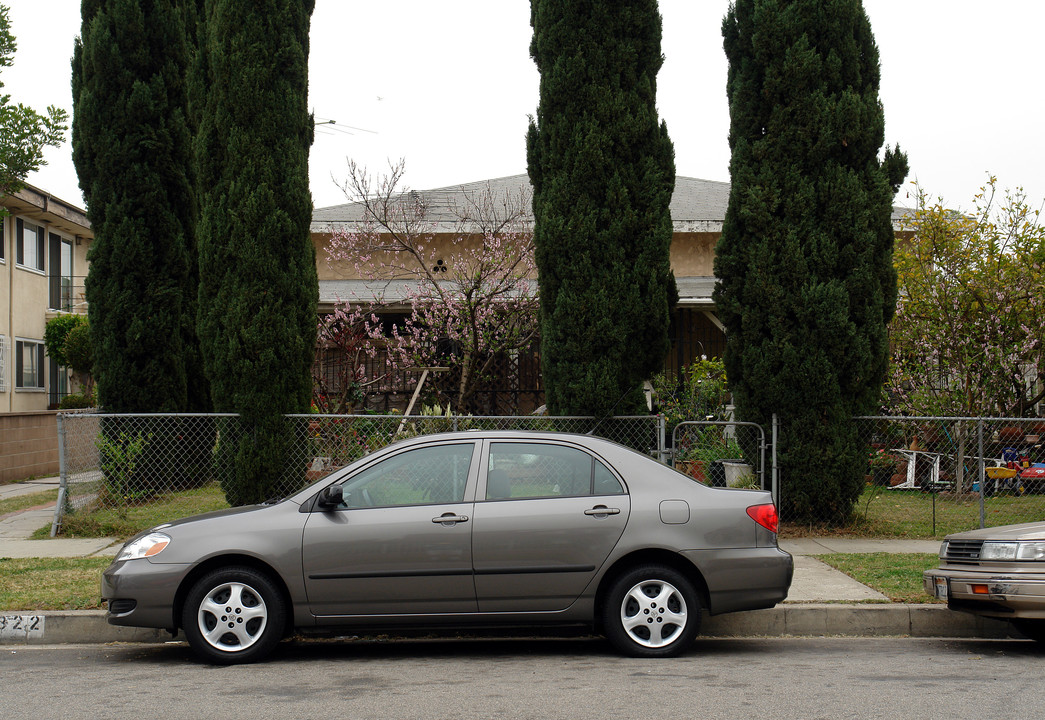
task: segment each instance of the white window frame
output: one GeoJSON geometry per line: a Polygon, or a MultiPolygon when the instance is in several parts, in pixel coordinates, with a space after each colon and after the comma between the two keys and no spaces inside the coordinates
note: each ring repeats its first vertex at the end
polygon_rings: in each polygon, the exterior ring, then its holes
{"type": "Polygon", "coordinates": [[[15,257],[17,266],[30,271],[42,274],[46,271],[46,260],[47,248],[45,227],[35,223],[28,222],[21,218],[17,218],[15,225],[15,257]],[[36,230],[37,239],[33,247],[33,251],[36,256],[36,264],[26,263],[26,251],[25,236],[28,229],[36,230]]]}
{"type": "Polygon", "coordinates": [[[8,393],[7,370],[9,351],[9,344],[6,336],[0,334],[0,393],[8,393]]]}
{"type": "Polygon", "coordinates": [[[38,339],[16,337],[14,345],[14,361],[12,365],[14,369],[14,389],[19,392],[46,392],[46,354],[43,341],[38,339]],[[36,370],[35,374],[38,384],[29,386],[24,385],[25,371],[23,366],[20,373],[18,369],[21,362],[26,344],[35,347],[36,370]]]}

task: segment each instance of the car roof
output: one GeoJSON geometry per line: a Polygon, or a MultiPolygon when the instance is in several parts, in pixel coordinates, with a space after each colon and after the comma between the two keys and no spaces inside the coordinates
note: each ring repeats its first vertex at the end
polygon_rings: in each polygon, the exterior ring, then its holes
{"type": "Polygon", "coordinates": [[[473,439],[518,440],[561,441],[591,447],[598,445],[614,447],[635,452],[630,448],[607,438],[595,435],[553,431],[508,429],[504,430],[467,429],[457,431],[445,432],[421,435],[396,441],[388,446],[412,443],[424,443],[473,439]]]}

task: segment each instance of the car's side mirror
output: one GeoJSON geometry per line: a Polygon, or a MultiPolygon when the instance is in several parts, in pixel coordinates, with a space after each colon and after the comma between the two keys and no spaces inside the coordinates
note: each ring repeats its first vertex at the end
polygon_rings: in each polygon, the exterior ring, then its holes
{"type": "Polygon", "coordinates": [[[320,492],[317,502],[318,506],[322,509],[334,509],[341,505],[343,501],[343,487],[339,484],[334,484],[324,488],[320,492]]]}

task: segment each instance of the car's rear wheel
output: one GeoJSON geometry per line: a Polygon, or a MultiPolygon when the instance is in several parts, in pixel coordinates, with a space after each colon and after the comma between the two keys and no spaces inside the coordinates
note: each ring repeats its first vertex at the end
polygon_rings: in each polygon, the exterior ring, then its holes
{"type": "Polygon", "coordinates": [[[199,655],[212,663],[227,664],[252,662],[262,659],[270,653],[282,638],[286,612],[284,600],[273,582],[267,575],[248,567],[231,567],[213,571],[200,578],[188,593],[182,615],[182,626],[191,647],[199,655]]]}
{"type": "Polygon", "coordinates": [[[693,584],[683,575],[670,567],[659,565],[644,565],[625,573],[612,584],[603,607],[603,625],[607,638],[623,654],[638,657],[668,657],[677,655],[690,647],[698,632],[701,616],[701,605],[693,584]]]}
{"type": "Polygon", "coordinates": [[[1028,638],[1036,641],[1045,645],[1045,620],[1031,619],[1014,619],[1010,622],[1018,631],[1028,638]]]}

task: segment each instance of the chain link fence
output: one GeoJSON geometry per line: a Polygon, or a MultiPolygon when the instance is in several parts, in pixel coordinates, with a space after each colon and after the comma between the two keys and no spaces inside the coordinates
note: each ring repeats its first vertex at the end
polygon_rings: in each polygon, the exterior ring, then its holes
{"type": "Polygon", "coordinates": [[[752,423],[717,421],[687,421],[678,424],[672,431],[673,462],[677,469],[702,483],[718,487],[726,487],[772,489],[771,477],[767,472],[767,454],[771,449],[767,443],[765,431],[758,425],[752,423]]]}
{"type": "Polygon", "coordinates": [[[1045,514],[1045,460],[1041,440],[1045,432],[1045,419],[914,417],[867,417],[856,419],[858,433],[867,450],[866,484],[854,510],[853,529],[866,534],[917,537],[934,537],[975,528],[1044,520],[1045,514]]]}
{"type": "MultiPolygon", "coordinates": [[[[930,538],[968,529],[1045,519],[1045,455],[1042,451],[1045,419],[866,417],[854,419],[866,461],[865,474],[849,523],[842,527],[783,527],[783,535],[838,531],[857,536],[930,538]]],[[[778,504],[800,478],[787,478],[776,470],[774,447],[764,428],[749,423],[697,421],[679,423],[668,434],[663,417],[649,416],[604,419],[534,416],[521,417],[361,415],[286,415],[286,469],[274,485],[283,496],[402,437],[472,429],[521,429],[596,434],[642,451],[711,486],[771,489],[778,504]]],[[[174,493],[192,493],[220,486],[235,470],[229,446],[251,434],[236,415],[118,415],[77,412],[58,414],[61,490],[51,534],[59,531],[65,514],[143,506],[174,493]]]]}
{"type": "MultiPolygon", "coordinates": [[[[250,442],[251,432],[235,414],[104,414],[79,412],[58,414],[59,453],[61,484],[51,534],[58,534],[67,515],[109,508],[119,510],[146,505],[174,493],[191,493],[232,480],[236,469],[233,459],[237,443],[250,442]]],[[[285,461],[282,476],[273,484],[279,497],[290,494],[318,479],[394,441],[412,436],[451,431],[512,429],[593,434],[610,439],[660,459],[665,459],[664,422],[659,416],[617,417],[600,420],[580,417],[498,416],[307,415],[285,415],[285,461]]]]}
{"type": "MultiPolygon", "coordinates": [[[[860,491],[848,523],[828,526],[827,508],[820,524],[782,525],[783,536],[825,532],[874,537],[936,538],[954,532],[984,527],[1045,520],[1045,454],[1042,447],[1045,430],[1044,419],[915,417],[856,417],[857,434],[867,459],[860,491]]],[[[671,453],[675,468],[711,486],[754,487],[771,490],[778,505],[805,477],[788,477],[778,472],[772,437],[767,437],[765,429],[753,424],[709,421],[679,423],[671,432],[671,453]]],[[[824,457],[823,465],[810,467],[808,473],[830,472],[831,458],[824,457]]]]}

